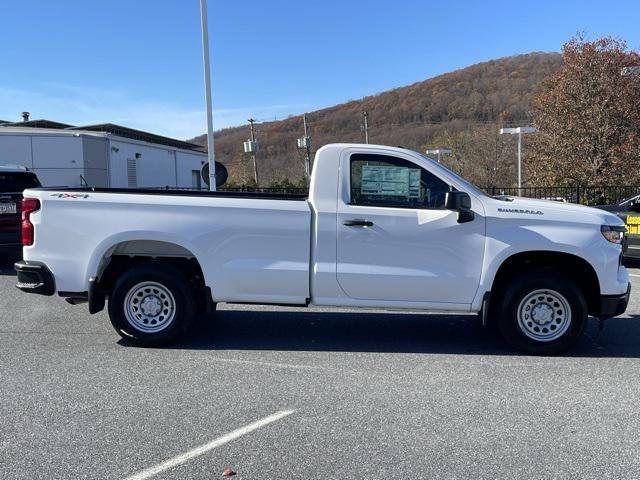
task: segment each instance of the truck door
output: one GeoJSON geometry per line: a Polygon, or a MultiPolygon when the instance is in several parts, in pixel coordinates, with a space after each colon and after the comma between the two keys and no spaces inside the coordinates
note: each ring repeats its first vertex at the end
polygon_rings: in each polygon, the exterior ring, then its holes
{"type": "Polygon", "coordinates": [[[472,198],[475,220],[458,224],[458,213],[444,208],[446,193],[452,186],[406,157],[367,153],[351,153],[341,159],[342,192],[338,199],[337,214],[337,280],[343,291],[352,299],[409,302],[471,303],[478,287],[484,250],[485,220],[478,212],[477,201],[472,198]]]}

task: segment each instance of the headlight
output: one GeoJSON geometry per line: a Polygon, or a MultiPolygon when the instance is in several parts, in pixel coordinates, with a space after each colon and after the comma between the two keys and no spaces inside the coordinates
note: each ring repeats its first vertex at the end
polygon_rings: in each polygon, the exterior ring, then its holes
{"type": "Polygon", "coordinates": [[[612,243],[618,244],[622,244],[624,233],[626,232],[626,228],[623,226],[619,226],[601,225],[601,232],[605,239],[612,243]]]}

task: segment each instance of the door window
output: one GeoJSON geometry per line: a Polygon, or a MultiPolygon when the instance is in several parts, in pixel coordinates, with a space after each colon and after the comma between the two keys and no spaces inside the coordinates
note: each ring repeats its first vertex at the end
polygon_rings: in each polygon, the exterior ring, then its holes
{"type": "Polygon", "coordinates": [[[388,155],[368,154],[353,154],[350,158],[350,204],[357,205],[403,208],[426,209],[443,209],[445,205],[445,194],[452,189],[449,185],[431,173],[410,161],[388,155]]]}

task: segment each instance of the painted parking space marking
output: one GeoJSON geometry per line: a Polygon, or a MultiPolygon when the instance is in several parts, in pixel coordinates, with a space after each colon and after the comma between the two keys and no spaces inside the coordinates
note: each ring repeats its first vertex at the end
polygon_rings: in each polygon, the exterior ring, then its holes
{"type": "Polygon", "coordinates": [[[285,363],[271,362],[251,360],[239,359],[234,358],[212,357],[209,356],[208,359],[219,362],[246,365],[274,368],[284,368],[300,370],[325,370],[326,368],[322,366],[314,365],[289,364],[285,363]]]}
{"type": "Polygon", "coordinates": [[[280,411],[264,418],[219,437],[203,445],[199,446],[173,458],[135,474],[126,478],[126,480],[145,480],[151,478],[157,474],[182,464],[209,451],[239,438],[247,434],[290,415],[295,411],[293,410],[280,411]]]}

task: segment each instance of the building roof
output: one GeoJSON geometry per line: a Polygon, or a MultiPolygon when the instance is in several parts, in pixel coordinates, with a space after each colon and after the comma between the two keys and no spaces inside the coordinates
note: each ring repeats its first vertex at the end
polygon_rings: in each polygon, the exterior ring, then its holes
{"type": "Polygon", "coordinates": [[[36,120],[32,120],[16,122],[7,122],[8,124],[4,126],[30,127],[33,128],[39,128],[62,129],[72,127],[72,125],[62,123],[48,120],[44,119],[38,119],[36,120]]]}
{"type": "Polygon", "coordinates": [[[163,136],[126,127],[110,123],[100,124],[67,128],[70,130],[79,130],[101,132],[109,133],[117,136],[144,141],[146,142],[160,144],[182,149],[195,150],[200,149],[200,146],[192,143],[163,136]]]}
{"type": "Polygon", "coordinates": [[[78,130],[111,134],[122,137],[152,143],[188,150],[194,150],[202,152],[202,147],[196,144],[135,129],[111,123],[98,124],[83,126],[75,126],[45,119],[34,120],[15,122],[7,122],[0,120],[2,127],[32,128],[37,129],[71,130],[78,131],[78,130]]]}

